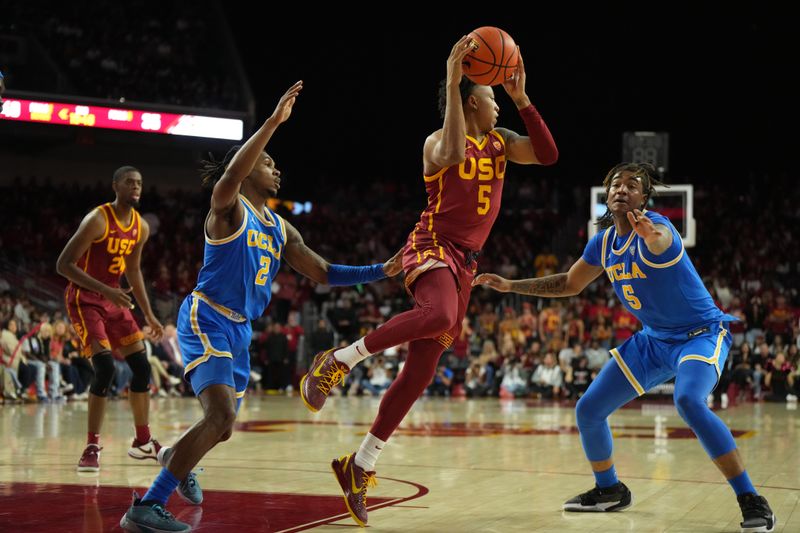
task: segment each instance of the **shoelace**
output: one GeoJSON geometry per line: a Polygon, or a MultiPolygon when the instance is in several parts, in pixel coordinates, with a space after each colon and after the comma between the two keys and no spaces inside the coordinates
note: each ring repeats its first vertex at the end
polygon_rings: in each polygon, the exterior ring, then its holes
{"type": "MultiPolygon", "coordinates": [[[[377,486],[377,480],[374,474],[368,474],[367,472],[363,472],[362,482],[365,488],[372,488],[377,486]]],[[[362,490],[361,495],[362,505],[366,507],[366,502],[367,490],[362,490]]]]}
{"type": "Polygon", "coordinates": [[[334,361],[332,366],[321,379],[317,387],[321,392],[327,396],[332,388],[339,384],[344,380],[345,372],[334,361]]]}
{"type": "Polygon", "coordinates": [[[203,472],[205,468],[199,467],[195,471],[191,471],[187,476],[184,482],[190,487],[192,488],[197,485],[197,480],[196,478],[198,474],[203,472]]]}
{"type": "Polygon", "coordinates": [[[748,517],[750,516],[765,517],[769,516],[766,503],[759,496],[745,499],[741,507],[743,516],[748,517]]]}
{"type": "Polygon", "coordinates": [[[151,508],[160,518],[168,520],[174,520],[174,517],[171,512],[170,512],[160,504],[154,504],[151,508]]]}
{"type": "Polygon", "coordinates": [[[590,491],[580,494],[580,500],[582,505],[586,505],[593,504],[597,502],[597,498],[602,494],[600,490],[596,487],[590,491]]]}
{"type": "Polygon", "coordinates": [[[97,455],[103,448],[98,445],[89,445],[85,450],[83,454],[83,458],[84,457],[91,455],[97,455]]]}

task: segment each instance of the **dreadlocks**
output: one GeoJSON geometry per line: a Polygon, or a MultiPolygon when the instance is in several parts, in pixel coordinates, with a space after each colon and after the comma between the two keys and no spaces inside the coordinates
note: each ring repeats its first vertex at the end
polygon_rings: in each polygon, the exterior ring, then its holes
{"type": "MultiPolygon", "coordinates": [[[[447,79],[443,79],[439,84],[438,101],[438,108],[442,119],[444,119],[447,102],[447,79]]],[[[463,105],[471,94],[473,89],[477,85],[465,76],[463,76],[459,84],[459,88],[462,104],[463,105]]]]}
{"type": "MultiPolygon", "coordinates": [[[[607,196],[613,179],[619,174],[624,171],[632,172],[634,176],[640,179],[642,184],[645,204],[656,194],[655,186],[660,185],[664,185],[661,181],[657,179],[657,172],[654,166],[649,163],[626,163],[617,164],[609,171],[604,179],[603,183],[607,196]]],[[[602,230],[613,225],[614,221],[612,213],[607,207],[606,211],[602,217],[601,216],[595,224],[602,230]]]]}
{"type": "Polygon", "coordinates": [[[241,145],[235,145],[229,149],[221,161],[215,160],[213,154],[209,153],[209,160],[201,160],[201,167],[199,170],[201,176],[203,188],[213,188],[216,183],[223,175],[227,167],[235,155],[241,147],[241,145]]]}

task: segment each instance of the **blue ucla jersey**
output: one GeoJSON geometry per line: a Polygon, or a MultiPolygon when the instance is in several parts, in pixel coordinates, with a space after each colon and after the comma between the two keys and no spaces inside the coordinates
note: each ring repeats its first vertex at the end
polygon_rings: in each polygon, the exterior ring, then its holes
{"type": "Polygon", "coordinates": [[[659,339],[686,338],[686,333],[709,324],[722,321],[736,321],[734,317],[724,314],[715,304],[685,251],[681,237],[667,217],[651,211],[645,211],[645,215],[655,224],[665,225],[672,232],[673,242],[665,252],[657,256],[648,251],[644,241],[632,230],[628,235],[618,236],[614,225],[595,235],[588,243],[583,254],[583,260],[594,266],[602,266],[611,281],[618,298],[626,308],[642,322],[645,333],[659,339]]]}
{"type": "Polygon", "coordinates": [[[245,197],[240,195],[239,200],[244,208],[244,216],[240,227],[229,237],[213,240],[205,232],[204,264],[198,276],[198,281],[195,291],[199,292],[215,303],[225,307],[253,321],[261,316],[270,301],[272,281],[279,271],[281,253],[286,241],[285,222],[277,215],[264,206],[260,210],[251,204],[245,197]]]}

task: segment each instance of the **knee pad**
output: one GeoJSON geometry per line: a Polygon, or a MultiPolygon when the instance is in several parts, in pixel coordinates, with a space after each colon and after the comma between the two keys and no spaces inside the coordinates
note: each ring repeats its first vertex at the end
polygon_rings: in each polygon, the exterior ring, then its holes
{"type": "Polygon", "coordinates": [[[144,392],[148,392],[150,389],[151,367],[146,355],[146,351],[140,351],[126,356],[126,360],[133,373],[130,384],[130,391],[138,393],[144,392]]]}
{"type": "Polygon", "coordinates": [[[92,356],[92,364],[94,372],[90,388],[90,392],[95,395],[101,397],[106,397],[115,373],[114,359],[109,351],[103,351],[92,356]]]}

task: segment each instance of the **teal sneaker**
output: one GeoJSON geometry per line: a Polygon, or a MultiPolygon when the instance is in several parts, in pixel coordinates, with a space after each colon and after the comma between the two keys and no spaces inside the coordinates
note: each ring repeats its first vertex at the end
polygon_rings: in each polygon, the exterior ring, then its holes
{"type": "Polygon", "coordinates": [[[189,525],[179,521],[160,503],[143,503],[135,491],[133,494],[133,502],[131,506],[120,521],[120,526],[123,530],[136,533],[142,533],[157,532],[162,533],[183,532],[187,532],[192,529],[189,525]]]}
{"type": "MultiPolygon", "coordinates": [[[[177,491],[180,497],[185,501],[193,505],[200,505],[203,500],[203,495],[202,490],[197,481],[197,474],[193,471],[188,474],[186,478],[180,482],[177,491]]],[[[173,450],[171,447],[163,447],[158,451],[157,462],[163,467],[165,467],[173,450]]],[[[202,468],[198,470],[202,473],[202,468]]]]}

